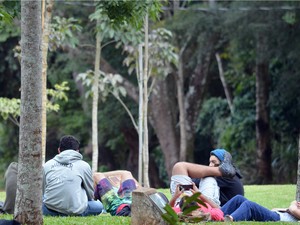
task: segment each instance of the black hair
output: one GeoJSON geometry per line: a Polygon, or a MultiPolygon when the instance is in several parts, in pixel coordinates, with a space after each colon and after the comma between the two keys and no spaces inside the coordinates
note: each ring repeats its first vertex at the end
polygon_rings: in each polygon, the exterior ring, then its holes
{"type": "Polygon", "coordinates": [[[79,150],[79,147],[80,143],[75,137],[70,135],[65,135],[67,136],[63,136],[60,140],[60,144],[59,145],[60,151],[68,150],[72,149],[70,150],[79,150]]]}
{"type": "Polygon", "coordinates": [[[197,206],[197,202],[196,201],[190,202],[190,203],[186,205],[184,204],[186,200],[186,199],[189,197],[186,196],[182,197],[179,203],[179,208],[180,206],[181,211],[183,211],[193,206],[197,206]]]}

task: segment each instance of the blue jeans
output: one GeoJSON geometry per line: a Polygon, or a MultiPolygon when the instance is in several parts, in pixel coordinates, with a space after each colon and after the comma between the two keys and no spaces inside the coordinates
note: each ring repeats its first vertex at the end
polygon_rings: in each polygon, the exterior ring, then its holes
{"type": "Polygon", "coordinates": [[[240,195],[236,195],[236,196],[229,200],[226,204],[221,207],[222,212],[223,211],[224,215],[230,215],[232,216],[234,221],[280,221],[280,217],[279,214],[264,207],[254,202],[250,201],[244,197],[240,195]]]}
{"type": "MultiPolygon", "coordinates": [[[[103,206],[101,202],[99,201],[88,201],[88,205],[86,209],[86,210],[81,214],[75,216],[85,216],[97,215],[101,214],[102,210],[103,210],[103,206]]],[[[42,207],[43,215],[48,216],[73,216],[75,215],[69,215],[58,212],[50,209],[46,207],[44,203],[43,202],[42,207]]]]}

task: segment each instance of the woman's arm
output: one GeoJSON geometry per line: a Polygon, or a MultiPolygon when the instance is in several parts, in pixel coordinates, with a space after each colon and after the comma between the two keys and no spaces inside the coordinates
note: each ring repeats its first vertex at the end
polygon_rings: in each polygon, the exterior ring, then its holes
{"type": "Polygon", "coordinates": [[[215,202],[208,198],[199,191],[199,190],[195,184],[196,183],[193,183],[193,187],[192,191],[193,193],[200,192],[200,196],[199,197],[202,201],[208,204],[213,208],[220,208],[220,206],[215,203],[215,202]]]}
{"type": "Polygon", "coordinates": [[[177,199],[178,199],[183,192],[185,190],[180,190],[179,187],[181,185],[177,185],[176,188],[175,192],[171,199],[170,198],[169,205],[172,207],[174,207],[177,199]]]}

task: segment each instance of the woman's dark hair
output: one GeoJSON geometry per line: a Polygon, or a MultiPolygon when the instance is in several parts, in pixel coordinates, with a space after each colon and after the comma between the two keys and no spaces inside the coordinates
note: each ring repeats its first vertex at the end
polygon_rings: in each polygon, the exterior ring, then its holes
{"type": "Polygon", "coordinates": [[[70,135],[65,135],[67,136],[63,136],[60,140],[60,144],[59,145],[60,151],[69,150],[79,150],[79,147],[80,143],[75,137],[70,135]]]}
{"type": "Polygon", "coordinates": [[[196,203],[198,202],[194,201],[186,205],[184,205],[185,202],[187,198],[187,196],[183,196],[185,197],[182,197],[179,203],[179,208],[180,206],[181,211],[185,211],[184,210],[189,208],[193,206],[195,206],[198,204],[196,203]]]}

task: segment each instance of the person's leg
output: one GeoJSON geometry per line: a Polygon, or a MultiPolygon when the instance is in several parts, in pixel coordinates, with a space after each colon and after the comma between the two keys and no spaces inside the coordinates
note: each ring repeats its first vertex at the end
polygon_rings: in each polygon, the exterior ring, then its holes
{"type": "Polygon", "coordinates": [[[85,211],[85,212],[82,213],[81,216],[85,216],[96,215],[102,214],[101,213],[103,209],[103,206],[101,202],[99,201],[88,201],[88,205],[85,211]]]}
{"type": "MultiPolygon", "coordinates": [[[[176,189],[179,184],[186,185],[192,184],[192,180],[189,176],[185,175],[172,175],[170,185],[170,190],[172,197],[175,194],[176,190],[176,189]]],[[[189,192],[185,191],[189,194],[193,194],[190,192],[189,192]]]]}
{"type": "Polygon", "coordinates": [[[46,207],[44,203],[42,205],[42,212],[44,216],[60,216],[64,217],[68,215],[64,214],[63,214],[50,209],[46,207]]]}
{"type": "Polygon", "coordinates": [[[280,220],[280,216],[275,212],[268,209],[254,202],[250,201],[242,196],[238,195],[226,203],[221,209],[224,213],[224,215],[230,215],[234,222],[235,221],[278,221],[280,220]]]}
{"type": "Polygon", "coordinates": [[[96,199],[99,199],[102,203],[105,210],[113,216],[116,215],[116,211],[122,202],[121,200],[114,190],[113,187],[109,181],[103,173],[94,173],[93,177],[95,185],[95,192],[94,194],[96,199]]]}
{"type": "Polygon", "coordinates": [[[127,170],[115,170],[113,171],[103,172],[104,176],[107,178],[112,177],[116,177],[120,178],[120,182],[121,182],[128,179],[133,179],[136,185],[136,186],[140,186],[139,185],[138,181],[134,178],[131,172],[127,170]]]}
{"type": "Polygon", "coordinates": [[[18,163],[16,162],[12,162],[7,169],[5,175],[5,186],[6,198],[3,204],[2,210],[7,213],[12,214],[14,213],[15,202],[17,185],[17,179],[18,163]]]}
{"type": "Polygon", "coordinates": [[[236,170],[233,165],[232,162],[232,158],[231,156],[227,151],[225,155],[224,153],[224,159],[220,164],[218,167],[208,166],[193,163],[185,162],[177,162],[173,167],[172,171],[172,175],[184,175],[188,176],[192,178],[201,178],[209,176],[213,176],[216,177],[221,176],[228,177],[232,177],[236,174],[236,170]]]}
{"type": "Polygon", "coordinates": [[[184,175],[188,176],[192,178],[200,178],[210,176],[222,176],[222,173],[221,173],[219,168],[217,167],[212,167],[198,164],[186,162],[177,162],[173,167],[172,171],[172,175],[184,175]]]}
{"type": "Polygon", "coordinates": [[[130,171],[122,171],[121,176],[121,184],[118,191],[118,195],[122,197],[131,198],[132,194],[132,191],[136,189],[136,182],[132,175],[130,171]]]}
{"type": "Polygon", "coordinates": [[[242,203],[249,200],[245,198],[246,197],[239,195],[237,195],[235,196],[231,199],[224,205],[221,207],[222,212],[223,210],[224,215],[230,215],[239,208],[242,203]]]}

